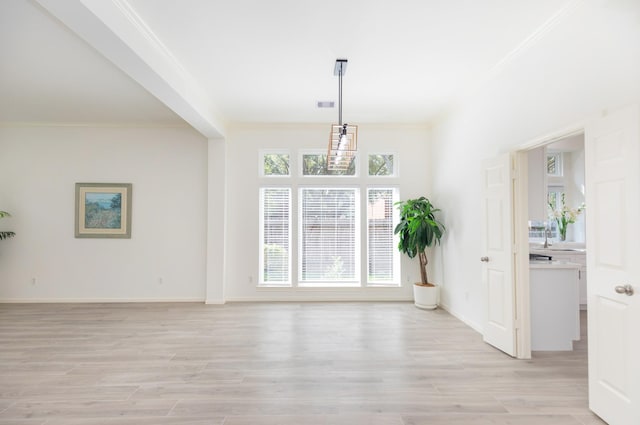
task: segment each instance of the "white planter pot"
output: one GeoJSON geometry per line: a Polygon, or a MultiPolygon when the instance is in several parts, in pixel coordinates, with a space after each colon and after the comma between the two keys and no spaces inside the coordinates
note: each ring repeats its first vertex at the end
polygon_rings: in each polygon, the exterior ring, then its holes
{"type": "Polygon", "coordinates": [[[414,302],[416,307],[423,309],[433,309],[437,308],[439,297],[439,288],[437,285],[431,286],[423,286],[420,284],[413,284],[414,296],[414,302]]]}

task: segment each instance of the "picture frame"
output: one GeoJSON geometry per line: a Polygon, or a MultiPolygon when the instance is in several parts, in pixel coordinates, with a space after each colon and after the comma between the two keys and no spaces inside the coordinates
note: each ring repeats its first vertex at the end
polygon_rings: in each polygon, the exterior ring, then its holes
{"type": "Polygon", "coordinates": [[[75,183],[75,238],[131,238],[132,196],[132,183],[75,183]]]}

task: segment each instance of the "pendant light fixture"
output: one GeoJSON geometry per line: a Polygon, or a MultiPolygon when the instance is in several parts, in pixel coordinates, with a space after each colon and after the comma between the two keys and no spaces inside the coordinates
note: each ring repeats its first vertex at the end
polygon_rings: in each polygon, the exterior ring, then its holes
{"type": "Polygon", "coordinates": [[[339,80],[339,123],[331,125],[331,130],[328,149],[327,160],[327,169],[330,171],[339,171],[348,169],[355,156],[357,149],[357,126],[347,124],[342,122],[342,79],[346,71],[347,63],[347,59],[337,59],[334,68],[334,75],[338,76],[339,80]]]}

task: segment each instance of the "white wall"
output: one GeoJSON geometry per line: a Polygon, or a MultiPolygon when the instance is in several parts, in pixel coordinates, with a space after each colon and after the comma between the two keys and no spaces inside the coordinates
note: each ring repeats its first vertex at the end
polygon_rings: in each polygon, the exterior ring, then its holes
{"type": "MultiPolygon", "coordinates": [[[[576,208],[585,202],[585,152],[584,148],[571,152],[567,156],[567,161],[570,165],[571,173],[567,178],[568,199],[571,203],[568,205],[572,208],[576,208]]],[[[567,235],[567,239],[579,242],[586,242],[586,209],[585,212],[579,215],[575,223],[569,226],[567,235]]]]}
{"type": "MultiPolygon", "coordinates": [[[[259,273],[259,189],[261,181],[267,180],[259,176],[259,154],[261,149],[288,149],[297,165],[297,156],[301,149],[318,149],[326,151],[329,134],[329,125],[258,125],[232,128],[227,133],[227,191],[226,264],[225,300],[229,301],[248,300],[325,300],[412,299],[412,285],[406,283],[420,280],[417,262],[402,257],[402,288],[315,289],[307,288],[257,288],[259,273]]],[[[399,167],[400,176],[396,179],[381,178],[375,182],[399,186],[401,199],[425,195],[430,197],[429,166],[429,130],[423,127],[373,125],[360,125],[358,135],[358,150],[361,155],[378,152],[395,152],[399,167]]],[[[362,178],[331,179],[334,184],[361,184],[362,178]]],[[[277,184],[286,182],[273,178],[266,184],[277,184]]],[[[293,228],[292,239],[296,241],[297,231],[293,228]]],[[[299,172],[296,164],[293,169],[294,175],[299,172]]]]}
{"type": "Polygon", "coordinates": [[[149,300],[205,300],[207,205],[207,140],[189,128],[2,127],[0,131],[0,209],[11,212],[13,217],[0,224],[15,231],[17,237],[0,242],[0,301],[126,301],[149,300]],[[74,239],[74,186],[76,182],[120,182],[133,184],[132,239],[74,239]]]}
{"type": "Polygon", "coordinates": [[[547,209],[546,163],[546,152],[544,147],[540,147],[531,150],[527,153],[528,157],[528,218],[532,221],[547,221],[548,214],[547,209]]]}
{"type": "Polygon", "coordinates": [[[224,139],[208,139],[208,184],[207,255],[207,273],[206,304],[224,304],[225,300],[224,287],[226,271],[226,242],[227,200],[226,171],[227,167],[226,160],[226,144],[224,139]]]}
{"type": "Polygon", "coordinates": [[[485,293],[481,281],[480,220],[478,212],[481,204],[481,161],[503,152],[515,150],[532,140],[584,121],[605,109],[614,109],[630,103],[640,102],[640,2],[614,0],[606,2],[585,1],[527,50],[516,56],[483,89],[476,91],[433,130],[433,199],[444,211],[449,230],[443,242],[444,248],[438,262],[441,266],[436,271],[439,280],[444,283],[443,302],[449,310],[477,329],[482,329],[485,319],[485,293]]]}

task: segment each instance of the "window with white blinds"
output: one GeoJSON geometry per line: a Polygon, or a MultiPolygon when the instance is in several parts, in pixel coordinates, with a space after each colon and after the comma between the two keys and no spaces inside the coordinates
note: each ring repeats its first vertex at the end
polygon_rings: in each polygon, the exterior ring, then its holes
{"type": "Polygon", "coordinates": [[[397,223],[394,205],[398,200],[397,188],[368,188],[367,193],[367,269],[368,277],[366,282],[370,285],[400,285],[399,268],[400,256],[396,246],[396,240],[394,236],[394,228],[397,223]]]}
{"type": "Polygon", "coordinates": [[[343,286],[359,286],[359,190],[355,188],[337,188],[300,188],[299,251],[299,277],[302,285],[343,286]]]}
{"type": "Polygon", "coordinates": [[[260,265],[260,285],[291,285],[290,271],[291,267],[291,257],[290,253],[291,239],[291,188],[271,188],[267,187],[260,190],[260,237],[262,249],[260,265]]]}

